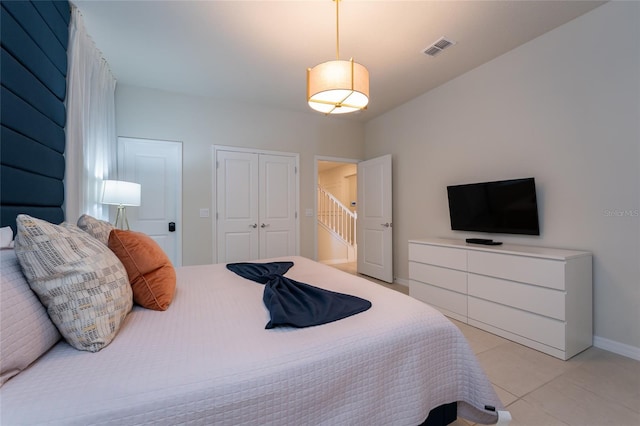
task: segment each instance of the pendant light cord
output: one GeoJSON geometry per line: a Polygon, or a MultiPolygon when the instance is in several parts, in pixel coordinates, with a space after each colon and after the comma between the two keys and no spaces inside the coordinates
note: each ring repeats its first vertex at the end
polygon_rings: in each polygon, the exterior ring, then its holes
{"type": "Polygon", "coordinates": [[[336,59],[339,60],[339,4],[340,0],[334,0],[336,4],[336,59]]]}

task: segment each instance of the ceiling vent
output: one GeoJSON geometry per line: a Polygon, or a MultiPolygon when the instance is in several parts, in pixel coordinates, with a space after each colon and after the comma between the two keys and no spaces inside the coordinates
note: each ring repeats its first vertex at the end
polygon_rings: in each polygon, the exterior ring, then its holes
{"type": "Polygon", "coordinates": [[[428,47],[423,50],[423,53],[429,56],[436,56],[445,49],[456,44],[456,42],[448,39],[444,37],[442,37],[428,47]]]}

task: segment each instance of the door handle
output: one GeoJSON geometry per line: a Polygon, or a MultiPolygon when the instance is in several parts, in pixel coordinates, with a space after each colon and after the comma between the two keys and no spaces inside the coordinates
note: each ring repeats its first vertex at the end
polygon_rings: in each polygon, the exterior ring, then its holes
{"type": "Polygon", "coordinates": [[[168,231],[170,232],[174,232],[176,231],[176,227],[175,222],[169,222],[168,225],[168,231]]]}
{"type": "Polygon", "coordinates": [[[254,229],[257,228],[257,224],[255,222],[254,224],[250,224],[249,227],[254,228],[254,229]]]}
{"type": "Polygon", "coordinates": [[[261,226],[261,228],[265,228],[269,226],[269,224],[262,223],[261,226]]]}
{"type": "Polygon", "coordinates": [[[391,226],[390,223],[385,223],[383,224],[380,225],[386,228],[389,228],[391,226]]]}

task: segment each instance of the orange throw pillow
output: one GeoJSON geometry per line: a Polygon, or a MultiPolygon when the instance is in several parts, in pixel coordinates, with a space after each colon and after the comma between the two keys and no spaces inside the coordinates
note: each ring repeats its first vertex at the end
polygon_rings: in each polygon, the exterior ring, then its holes
{"type": "Polygon", "coordinates": [[[116,255],[124,265],[133,291],[133,301],[145,308],[162,311],[166,310],[170,304],[174,296],[176,285],[176,274],[172,264],[164,252],[156,242],[144,233],[115,229],[109,234],[108,246],[116,255]]]}

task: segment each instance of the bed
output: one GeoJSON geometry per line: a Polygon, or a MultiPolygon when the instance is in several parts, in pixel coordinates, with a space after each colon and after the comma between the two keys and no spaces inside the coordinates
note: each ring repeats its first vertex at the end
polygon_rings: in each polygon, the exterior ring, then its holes
{"type": "MultiPolygon", "coordinates": [[[[172,302],[164,312],[133,306],[112,342],[96,353],[76,350],[63,339],[0,388],[0,422],[4,425],[50,424],[113,424],[318,425],[421,425],[433,409],[457,402],[457,414],[474,422],[496,423],[502,405],[460,331],[438,311],[403,294],[305,258],[297,256],[263,261],[290,261],[294,264],[285,276],[328,290],[356,296],[371,301],[371,309],[328,324],[303,328],[283,327],[264,329],[270,315],[262,300],[264,286],[233,273],[223,264],[176,268],[177,284],[172,302]]],[[[3,280],[17,264],[13,250],[2,250],[3,280]]],[[[445,424],[450,421],[432,420],[428,424],[445,424]]]]}
{"type": "MultiPolygon", "coordinates": [[[[119,281],[134,289],[135,306],[130,296],[109,341],[93,351],[77,349],[67,335],[63,339],[41,299],[36,296],[10,243],[17,230],[16,217],[23,213],[58,224],[64,220],[65,175],[65,106],[69,5],[67,1],[2,2],[2,93],[0,179],[1,294],[0,325],[0,422],[3,426],[44,424],[61,425],[207,424],[224,425],[438,425],[450,423],[457,415],[478,423],[508,423],[509,417],[460,331],[438,311],[405,295],[299,256],[262,260],[258,262],[292,261],[287,277],[325,289],[359,297],[372,303],[369,309],[336,321],[306,328],[278,327],[266,330],[270,315],[262,301],[264,286],[232,273],[224,264],[175,268],[164,264],[164,271],[175,278],[172,296],[158,302],[159,310],[143,307],[135,297],[135,280],[120,273],[119,281]]],[[[109,241],[87,242],[92,248],[104,250],[109,241]]],[[[85,231],[72,229],[78,237],[85,231]]]]}

